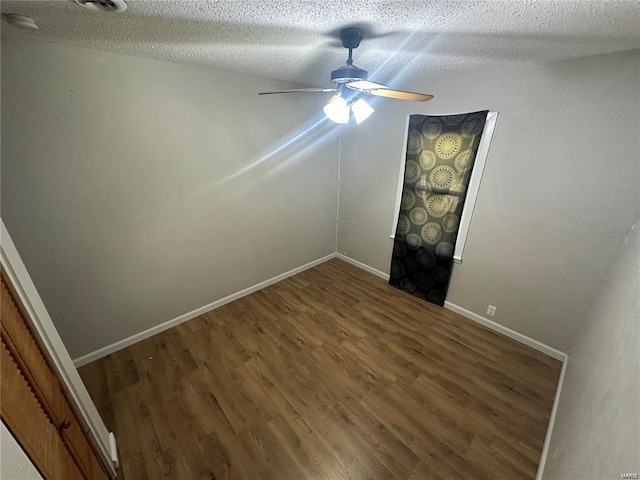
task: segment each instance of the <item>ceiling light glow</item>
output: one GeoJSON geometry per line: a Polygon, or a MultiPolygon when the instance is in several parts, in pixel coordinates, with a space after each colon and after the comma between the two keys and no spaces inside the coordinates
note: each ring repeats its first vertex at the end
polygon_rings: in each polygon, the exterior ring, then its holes
{"type": "Polygon", "coordinates": [[[350,107],[346,100],[339,95],[341,94],[335,94],[323,108],[324,113],[328,118],[336,123],[345,124],[349,122],[350,114],[350,107]]]}
{"type": "Polygon", "coordinates": [[[359,124],[365,120],[374,112],[374,108],[371,107],[364,99],[360,98],[351,105],[351,110],[353,113],[357,124],[359,124]]]}
{"type": "Polygon", "coordinates": [[[352,97],[347,100],[339,93],[332,97],[329,101],[323,108],[326,117],[336,123],[343,124],[348,124],[352,113],[356,123],[359,124],[368,118],[375,110],[361,97],[354,101],[352,97]]]}

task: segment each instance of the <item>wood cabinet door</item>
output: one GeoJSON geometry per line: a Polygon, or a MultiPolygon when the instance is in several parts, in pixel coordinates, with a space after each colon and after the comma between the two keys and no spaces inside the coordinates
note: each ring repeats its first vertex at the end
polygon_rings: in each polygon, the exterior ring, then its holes
{"type": "Polygon", "coordinates": [[[1,355],[0,414],[3,421],[45,479],[73,479],[107,480],[109,476],[82,427],[56,373],[45,354],[25,317],[8,279],[3,270],[0,295],[1,301],[1,355]]]}

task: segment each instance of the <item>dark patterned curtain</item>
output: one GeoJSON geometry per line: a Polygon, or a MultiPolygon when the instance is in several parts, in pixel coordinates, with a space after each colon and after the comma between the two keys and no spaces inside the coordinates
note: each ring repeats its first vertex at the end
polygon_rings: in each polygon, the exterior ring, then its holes
{"type": "Polygon", "coordinates": [[[453,254],[468,184],[488,111],[481,111],[467,114],[444,116],[410,115],[402,198],[395,238],[390,271],[389,284],[440,306],[444,304],[453,265],[453,254]]]}

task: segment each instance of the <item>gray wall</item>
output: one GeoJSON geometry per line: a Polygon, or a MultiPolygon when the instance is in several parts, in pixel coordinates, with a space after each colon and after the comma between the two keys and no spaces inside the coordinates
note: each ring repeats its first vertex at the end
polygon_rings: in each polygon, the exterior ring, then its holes
{"type": "MultiPolygon", "coordinates": [[[[2,43],[2,216],[71,354],[75,358],[335,251],[337,142],[326,124],[303,134],[308,121],[319,111],[324,98],[296,96],[256,97],[256,91],[290,86],[267,79],[56,45],[6,42],[2,43]]],[[[483,316],[488,303],[498,306],[495,321],[562,350],[568,350],[589,304],[607,270],[627,226],[638,213],[639,55],[638,51],[405,83],[405,88],[435,93],[436,99],[424,105],[387,101],[377,102],[377,112],[361,126],[347,128],[342,134],[339,251],[388,273],[391,227],[406,115],[410,113],[449,113],[491,108],[500,114],[462,264],[455,268],[448,300],[483,316]]]]}
{"type": "Polygon", "coordinates": [[[564,480],[570,478],[593,480],[621,478],[622,473],[640,473],[640,345],[640,227],[636,224],[587,315],[586,320],[573,346],[562,391],[543,480],[564,480]]]}
{"type": "Polygon", "coordinates": [[[257,91],[293,87],[281,82],[200,68],[43,43],[2,43],[2,217],[72,357],[81,356],[335,251],[338,139],[326,134],[327,122],[282,148],[321,109],[322,99],[298,96],[258,97],[257,91]]]}
{"type": "Polygon", "coordinates": [[[467,74],[427,81],[410,81],[404,85],[407,89],[432,93],[437,97],[426,105],[380,102],[376,113],[358,128],[352,128],[342,137],[339,236],[338,251],[388,274],[392,244],[390,238],[406,115],[413,113],[441,114],[489,109],[500,112],[461,266],[456,266],[447,300],[483,316],[489,303],[498,307],[495,321],[556,348],[567,351],[629,225],[639,212],[638,156],[639,152],[640,53],[634,51],[551,63],[538,64],[511,69],[467,74]]]}

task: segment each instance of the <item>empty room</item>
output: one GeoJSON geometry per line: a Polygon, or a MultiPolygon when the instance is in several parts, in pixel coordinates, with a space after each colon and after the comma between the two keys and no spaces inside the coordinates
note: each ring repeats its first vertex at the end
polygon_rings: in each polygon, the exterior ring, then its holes
{"type": "Polygon", "coordinates": [[[224,1],[60,0],[1,2],[1,90],[2,344],[0,477],[4,480],[96,479],[375,479],[598,480],[640,477],[640,3],[632,1],[329,1],[224,1]]]}

